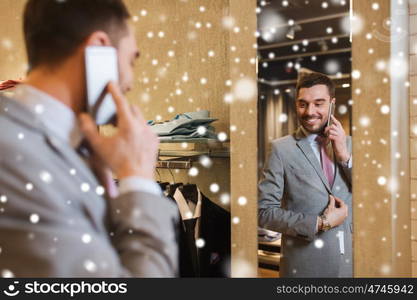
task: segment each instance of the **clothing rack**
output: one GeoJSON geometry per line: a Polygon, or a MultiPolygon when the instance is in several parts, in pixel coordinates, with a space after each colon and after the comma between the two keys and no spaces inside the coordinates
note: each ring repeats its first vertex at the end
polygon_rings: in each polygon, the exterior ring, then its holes
{"type": "Polygon", "coordinates": [[[198,157],[204,155],[215,158],[225,158],[230,157],[230,155],[229,151],[223,150],[218,151],[220,150],[213,151],[215,150],[196,151],[184,150],[185,151],[175,150],[160,150],[158,154],[158,157],[164,156],[173,157],[188,157],[186,158],[198,157]]]}
{"type": "Polygon", "coordinates": [[[192,163],[191,160],[170,160],[166,161],[158,161],[156,167],[162,169],[189,169],[192,167],[192,163]]]}

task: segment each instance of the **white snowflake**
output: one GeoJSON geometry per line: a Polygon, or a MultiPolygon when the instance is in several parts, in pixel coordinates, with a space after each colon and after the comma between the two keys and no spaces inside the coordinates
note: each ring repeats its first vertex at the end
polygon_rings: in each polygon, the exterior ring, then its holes
{"type": "Polygon", "coordinates": [[[32,183],[27,183],[25,187],[26,189],[26,190],[30,191],[33,190],[34,187],[32,183]]]}
{"type": "Polygon", "coordinates": [[[234,98],[237,99],[244,101],[248,101],[253,99],[256,95],[257,91],[257,85],[256,83],[253,79],[245,77],[240,79],[234,84],[233,91],[234,98]]]}
{"type": "Polygon", "coordinates": [[[220,195],[220,200],[223,205],[228,205],[230,202],[230,195],[228,193],[224,193],[220,195]]]}
{"type": "Polygon", "coordinates": [[[321,239],[316,239],[314,242],[314,246],[318,249],[319,249],[323,248],[324,244],[324,241],[321,239]]]}
{"type": "Polygon", "coordinates": [[[95,273],[97,271],[97,267],[95,263],[91,260],[86,260],[84,263],[84,267],[87,271],[91,273],[95,273]]]}
{"type": "Polygon", "coordinates": [[[198,175],[199,174],[199,170],[195,167],[193,167],[189,169],[188,175],[194,177],[198,175]]]}
{"type": "Polygon", "coordinates": [[[31,223],[36,224],[39,222],[40,218],[38,214],[31,214],[29,218],[31,223]]]}
{"type": "Polygon", "coordinates": [[[50,183],[53,181],[52,175],[48,172],[46,171],[41,171],[39,175],[42,181],[44,181],[44,182],[49,184],[50,183]]]}
{"type": "Polygon", "coordinates": [[[81,238],[82,242],[86,244],[89,244],[90,243],[92,239],[91,235],[86,233],[87,234],[83,234],[81,238]]]}
{"type": "Polygon", "coordinates": [[[221,133],[218,133],[217,137],[219,141],[223,142],[227,140],[227,134],[223,132],[219,132],[221,133]]]}
{"type": "Polygon", "coordinates": [[[80,187],[82,192],[88,192],[90,189],[90,185],[87,183],[82,183],[80,187]]]}
{"type": "Polygon", "coordinates": [[[240,196],[238,199],[238,204],[242,206],[245,206],[247,203],[247,198],[243,196],[240,196]]]}
{"type": "Polygon", "coordinates": [[[212,183],[210,186],[210,191],[213,193],[217,193],[220,189],[219,185],[216,183],[212,183]]]}
{"type": "Polygon", "coordinates": [[[205,245],[205,240],[201,238],[200,238],[196,240],[196,244],[197,248],[203,248],[205,245]]]}
{"type": "Polygon", "coordinates": [[[211,158],[205,155],[202,156],[200,156],[199,161],[201,165],[207,168],[210,168],[211,167],[213,163],[211,159],[209,159],[211,158]]]}
{"type": "Polygon", "coordinates": [[[105,188],[102,186],[98,186],[97,185],[96,190],[97,195],[101,196],[104,195],[105,192],[105,188]]]}

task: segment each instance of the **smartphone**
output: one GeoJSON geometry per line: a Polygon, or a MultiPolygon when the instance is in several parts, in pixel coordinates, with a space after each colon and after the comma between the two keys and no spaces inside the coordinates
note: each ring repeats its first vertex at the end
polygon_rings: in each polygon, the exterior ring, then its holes
{"type": "Polygon", "coordinates": [[[98,126],[111,123],[114,119],[116,114],[116,107],[111,95],[106,91],[107,84],[111,81],[117,82],[119,78],[117,54],[116,49],[112,47],[102,46],[88,46],[85,51],[86,84],[87,90],[87,111],[93,118],[98,126]]]}
{"type": "Polygon", "coordinates": [[[335,105],[333,102],[330,102],[330,105],[328,114],[327,127],[328,127],[332,125],[332,121],[331,116],[333,116],[334,115],[335,105]]]}

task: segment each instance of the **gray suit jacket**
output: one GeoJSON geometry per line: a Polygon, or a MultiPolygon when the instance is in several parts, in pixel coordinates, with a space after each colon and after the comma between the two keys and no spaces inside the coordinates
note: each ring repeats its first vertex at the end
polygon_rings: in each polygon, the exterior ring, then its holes
{"type": "Polygon", "coordinates": [[[55,136],[42,125],[36,115],[15,101],[0,96],[0,244],[1,248],[0,269],[9,271],[17,277],[117,277],[131,276],[138,277],[171,277],[176,275],[178,266],[178,251],[173,227],[178,217],[178,209],[167,199],[147,193],[137,192],[126,193],[115,199],[105,199],[96,192],[98,181],[82,158],[67,144],[55,136]]]}
{"type": "MultiPolygon", "coordinates": [[[[258,216],[259,226],[282,233],[280,272],[280,277],[352,277],[352,208],[351,185],[351,169],[345,168],[338,164],[336,168],[336,176],[333,186],[330,187],[318,160],[302,130],[299,128],[296,133],[276,140],[272,144],[272,150],[264,171],[264,176],[259,185],[259,209],[258,216]],[[329,194],[333,194],[345,201],[349,208],[349,216],[343,224],[326,232],[316,233],[317,216],[321,215],[329,203],[329,194]],[[341,255],[338,236],[338,231],[344,231],[344,239],[345,255],[341,255]]],[[[351,152],[351,138],[347,137],[348,148],[351,152]]]]}

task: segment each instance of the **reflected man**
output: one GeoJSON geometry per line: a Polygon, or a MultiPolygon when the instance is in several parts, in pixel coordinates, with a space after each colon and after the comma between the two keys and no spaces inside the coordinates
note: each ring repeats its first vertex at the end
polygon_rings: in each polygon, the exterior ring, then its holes
{"type": "Polygon", "coordinates": [[[327,126],[330,104],[335,104],[335,87],[331,79],[321,73],[311,73],[302,77],[296,86],[296,113],[301,125],[294,134],[283,137],[272,142],[272,150],[259,185],[259,204],[258,219],[261,227],[282,233],[280,272],[280,277],[352,277],[352,223],[351,204],[352,200],[351,187],[352,158],[351,153],[351,137],[347,136],[340,122],[331,115],[331,125],[327,126]]]}

